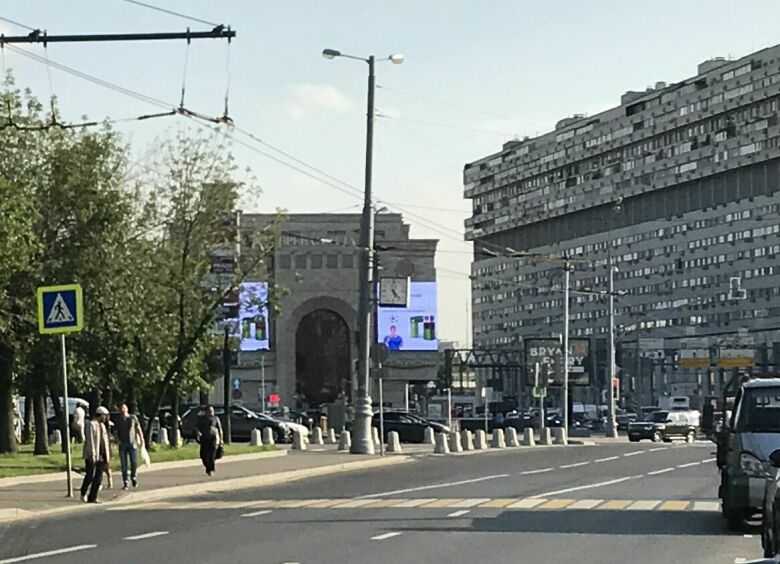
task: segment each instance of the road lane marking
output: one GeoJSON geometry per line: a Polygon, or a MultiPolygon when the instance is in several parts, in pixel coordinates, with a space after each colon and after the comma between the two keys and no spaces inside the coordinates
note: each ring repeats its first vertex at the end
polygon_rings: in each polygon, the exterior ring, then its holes
{"type": "Polygon", "coordinates": [[[394,507],[399,508],[412,508],[420,506],[424,504],[432,502],[436,500],[435,498],[422,498],[418,499],[413,499],[404,501],[395,505],[394,507]]]}
{"type": "Polygon", "coordinates": [[[401,532],[390,532],[379,535],[378,535],[371,537],[371,540],[383,540],[398,536],[402,534],[401,532]]]}
{"type": "Polygon", "coordinates": [[[598,459],[595,460],[596,463],[601,463],[609,461],[617,460],[620,457],[616,456],[613,456],[609,457],[598,459]]]}
{"type": "Polygon", "coordinates": [[[360,496],[356,499],[380,497],[426,490],[432,489],[443,488],[474,483],[501,478],[506,478],[510,476],[507,474],[499,474],[497,475],[488,476],[477,478],[453,482],[449,482],[398,490],[360,496]]]}
{"type": "Polygon", "coordinates": [[[513,503],[518,501],[518,498],[500,498],[498,499],[493,499],[487,502],[480,505],[479,508],[504,508],[513,503]]]}
{"type": "Polygon", "coordinates": [[[590,461],[583,461],[585,462],[574,463],[572,464],[562,465],[558,468],[562,469],[566,469],[584,466],[590,464],[590,461]]]}
{"type": "Polygon", "coordinates": [[[706,501],[708,502],[700,501],[696,501],[693,505],[693,511],[716,512],[720,512],[720,502],[714,501],[706,501]]]}
{"type": "MultiPolygon", "coordinates": [[[[279,500],[259,500],[249,504],[247,507],[258,508],[274,506],[279,500]]],[[[307,500],[312,503],[316,500],[307,500]]]]}
{"type": "Polygon", "coordinates": [[[564,509],[576,500],[570,499],[553,499],[539,506],[538,505],[538,509],[564,509]]]}
{"type": "Polygon", "coordinates": [[[0,560],[0,564],[10,564],[54,556],[92,549],[97,548],[97,544],[87,544],[83,545],[79,545],[61,549],[53,550],[45,552],[30,554],[23,556],[0,560]]]}
{"type": "Polygon", "coordinates": [[[634,452],[623,454],[623,457],[630,457],[635,456],[646,452],[648,451],[638,451],[634,452]]]}
{"type": "Polygon", "coordinates": [[[372,499],[355,499],[357,500],[352,500],[346,503],[340,504],[333,507],[337,509],[348,508],[356,508],[370,504],[376,501],[372,499]]]}
{"type": "Polygon", "coordinates": [[[734,559],[734,564],[743,564],[747,562],[746,558],[739,558],[739,557],[734,559]]]}
{"type": "Polygon", "coordinates": [[[700,461],[702,462],[700,463],[703,464],[714,462],[716,461],[716,458],[711,458],[700,461]]]}
{"type": "Polygon", "coordinates": [[[441,498],[443,499],[438,499],[434,501],[423,505],[422,507],[429,508],[435,508],[450,507],[453,503],[464,500],[461,498],[441,498]]]}
{"type": "Polygon", "coordinates": [[[635,476],[628,476],[621,478],[586,485],[578,486],[541,494],[540,497],[551,497],[556,495],[589,489],[621,483],[629,480],[633,480],[642,476],[643,475],[637,475],[635,476]]]}
{"type": "Polygon", "coordinates": [[[143,534],[125,537],[124,540],[130,541],[143,540],[156,537],[168,535],[170,531],[154,531],[156,532],[151,532],[143,534]]]}
{"type": "Polygon", "coordinates": [[[508,506],[508,509],[530,509],[535,507],[547,501],[546,499],[536,498],[526,498],[518,501],[508,506]]]}
{"type": "Polygon", "coordinates": [[[381,499],[377,500],[373,500],[369,503],[362,507],[371,508],[382,508],[395,507],[399,503],[401,503],[405,500],[399,499],[381,499]]]}
{"type": "Polygon", "coordinates": [[[677,468],[688,468],[690,467],[697,466],[701,463],[697,461],[698,462],[695,462],[683,464],[678,465],[677,468]]]}
{"type": "Polygon", "coordinates": [[[656,452],[666,450],[670,447],[658,447],[656,448],[650,449],[646,452],[656,452]]]}
{"type": "Polygon", "coordinates": [[[466,499],[453,503],[448,507],[457,508],[470,508],[483,503],[490,501],[490,498],[474,498],[472,499],[466,499]]]}
{"type": "Polygon", "coordinates": [[[605,500],[597,499],[583,499],[577,501],[569,506],[568,509],[591,509],[603,502],[605,500]]]}
{"type": "Polygon", "coordinates": [[[602,510],[620,510],[624,509],[631,504],[634,500],[609,500],[596,508],[602,510]]]}
{"type": "Polygon", "coordinates": [[[666,501],[658,508],[663,511],[683,511],[688,508],[689,502],[685,501],[673,500],[675,501],[666,501]]]}
{"type": "Polygon", "coordinates": [[[521,472],[517,475],[531,475],[545,473],[553,471],[553,468],[543,468],[545,469],[540,469],[521,472]]]}
{"type": "Polygon", "coordinates": [[[307,505],[308,508],[329,508],[335,505],[346,502],[343,498],[341,499],[327,499],[317,500],[313,503],[307,505]]]}
{"type": "Polygon", "coordinates": [[[248,518],[260,516],[268,514],[273,512],[270,510],[262,510],[258,511],[242,514],[241,517],[246,518],[248,518]]]}
{"type": "Polygon", "coordinates": [[[462,516],[470,512],[470,510],[466,509],[462,510],[456,511],[448,515],[447,516],[447,517],[454,518],[462,516]]]}
{"type": "Polygon", "coordinates": [[[662,500],[638,500],[633,503],[626,508],[628,510],[637,510],[646,511],[653,510],[657,506],[662,503],[662,500]]]}
{"type": "Polygon", "coordinates": [[[674,470],[674,469],[675,468],[672,467],[659,470],[647,472],[648,477],[649,476],[653,476],[662,474],[670,472],[674,470]]]}

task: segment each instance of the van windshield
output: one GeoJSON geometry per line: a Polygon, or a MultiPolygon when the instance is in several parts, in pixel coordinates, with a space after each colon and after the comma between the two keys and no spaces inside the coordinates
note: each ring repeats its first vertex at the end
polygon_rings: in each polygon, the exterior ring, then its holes
{"type": "Polygon", "coordinates": [[[736,432],[780,432],[780,388],[757,388],[746,390],[740,405],[735,428],[736,432]]]}

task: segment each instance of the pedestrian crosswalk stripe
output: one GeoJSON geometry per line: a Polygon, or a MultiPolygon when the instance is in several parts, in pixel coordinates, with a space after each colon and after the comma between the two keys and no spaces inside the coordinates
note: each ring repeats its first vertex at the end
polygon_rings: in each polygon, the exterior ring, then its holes
{"type": "Polygon", "coordinates": [[[654,509],[657,506],[663,502],[660,500],[638,500],[627,507],[626,509],[631,510],[643,510],[645,511],[654,509]]]}
{"type": "Polygon", "coordinates": [[[399,503],[394,506],[400,508],[412,508],[416,507],[432,502],[436,500],[435,498],[424,498],[420,499],[416,499],[406,500],[399,503]]]}
{"type": "Polygon", "coordinates": [[[526,499],[521,499],[514,503],[508,506],[509,509],[528,509],[533,508],[547,501],[546,499],[538,498],[524,498],[526,499]]]}
{"type": "Polygon", "coordinates": [[[432,502],[426,504],[421,507],[431,508],[451,507],[451,504],[461,501],[462,498],[458,498],[456,499],[438,499],[432,502]]]}
{"type": "Polygon", "coordinates": [[[367,505],[375,502],[377,500],[371,499],[358,499],[356,500],[352,500],[346,503],[341,504],[334,507],[336,508],[355,508],[367,505]]]}
{"type": "Polygon", "coordinates": [[[620,510],[624,509],[630,505],[634,500],[609,500],[602,504],[598,506],[597,509],[606,510],[620,510]]]}
{"type": "Polygon", "coordinates": [[[490,498],[482,498],[480,499],[466,499],[453,503],[448,507],[457,508],[470,508],[483,503],[490,501],[490,498]]]}
{"type": "Polygon", "coordinates": [[[345,503],[343,499],[326,499],[322,500],[319,500],[307,506],[309,508],[328,508],[341,503],[345,503]]]}
{"type": "Polygon", "coordinates": [[[688,501],[681,501],[676,500],[672,501],[667,501],[661,504],[659,510],[670,511],[684,511],[688,507],[689,503],[688,501]]]}
{"type": "Polygon", "coordinates": [[[516,498],[501,498],[497,499],[493,499],[479,505],[479,507],[484,508],[504,508],[519,500],[516,498]]]}
{"type": "Polygon", "coordinates": [[[570,499],[552,499],[544,504],[537,507],[540,509],[562,509],[574,502],[576,500],[570,499]]]}
{"type": "Polygon", "coordinates": [[[714,501],[698,501],[693,503],[693,510],[697,511],[720,512],[720,502],[714,501]]]}
{"type": "Polygon", "coordinates": [[[595,499],[582,499],[575,502],[568,506],[568,509],[591,509],[602,503],[605,500],[595,499]]]}
{"type": "Polygon", "coordinates": [[[395,499],[380,499],[378,500],[371,500],[373,502],[363,507],[372,508],[387,508],[396,506],[399,503],[403,502],[405,500],[395,499]]]}

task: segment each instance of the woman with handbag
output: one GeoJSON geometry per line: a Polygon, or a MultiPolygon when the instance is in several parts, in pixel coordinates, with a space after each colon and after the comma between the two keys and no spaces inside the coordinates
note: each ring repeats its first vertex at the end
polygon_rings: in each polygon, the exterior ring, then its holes
{"type": "Polygon", "coordinates": [[[198,423],[197,437],[200,444],[200,456],[206,472],[210,477],[215,470],[215,463],[218,458],[221,458],[221,452],[224,444],[222,428],[219,418],[215,416],[213,406],[207,406],[198,423]]]}

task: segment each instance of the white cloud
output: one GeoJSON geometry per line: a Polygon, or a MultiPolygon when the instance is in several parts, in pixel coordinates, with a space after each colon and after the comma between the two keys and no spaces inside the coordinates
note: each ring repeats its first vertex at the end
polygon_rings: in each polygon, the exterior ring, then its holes
{"type": "Polygon", "coordinates": [[[344,112],[350,110],[354,105],[353,100],[330,84],[301,83],[288,86],[289,95],[286,104],[293,119],[299,120],[308,115],[324,111],[344,112]]]}

